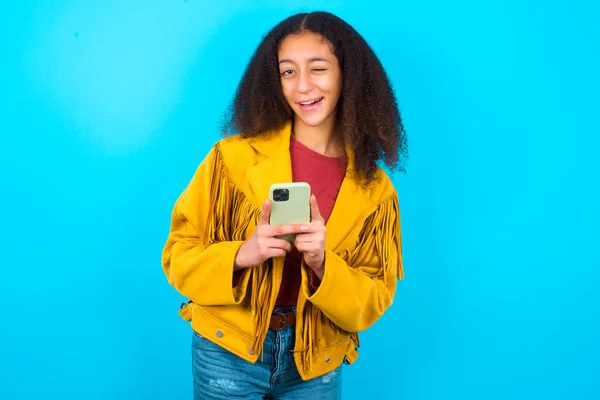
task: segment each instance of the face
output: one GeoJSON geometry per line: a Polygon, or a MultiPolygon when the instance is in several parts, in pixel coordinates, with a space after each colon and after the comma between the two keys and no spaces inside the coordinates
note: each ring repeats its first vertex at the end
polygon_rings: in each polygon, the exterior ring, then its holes
{"type": "Polygon", "coordinates": [[[324,37],[312,32],[304,32],[299,34],[287,36],[280,44],[278,53],[280,78],[284,96],[295,114],[296,121],[312,127],[320,127],[325,126],[333,128],[337,109],[337,103],[341,93],[342,79],[341,72],[338,60],[332,52],[332,45],[324,37]]]}

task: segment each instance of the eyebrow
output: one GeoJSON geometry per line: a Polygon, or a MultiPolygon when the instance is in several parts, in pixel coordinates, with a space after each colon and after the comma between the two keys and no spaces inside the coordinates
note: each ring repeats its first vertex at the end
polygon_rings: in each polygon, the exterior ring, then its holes
{"type": "MultiPolygon", "coordinates": [[[[309,59],[309,62],[322,61],[326,62],[330,62],[329,60],[319,57],[314,57],[309,59]]],[[[288,59],[283,59],[279,61],[279,64],[286,63],[294,63],[292,60],[288,59]]]]}

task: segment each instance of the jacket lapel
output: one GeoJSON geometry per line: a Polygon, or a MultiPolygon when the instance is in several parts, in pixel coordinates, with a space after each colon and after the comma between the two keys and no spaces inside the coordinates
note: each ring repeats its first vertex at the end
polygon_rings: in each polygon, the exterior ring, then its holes
{"type": "Polygon", "coordinates": [[[340,250],[340,247],[346,238],[357,228],[359,228],[359,223],[376,208],[369,204],[358,186],[350,177],[346,177],[342,184],[329,219],[327,222],[327,232],[326,245],[328,249],[335,250],[340,250]]]}
{"type": "Polygon", "coordinates": [[[251,142],[251,145],[260,153],[267,157],[249,169],[246,174],[254,193],[255,198],[261,208],[263,203],[269,196],[270,185],[277,183],[286,183],[292,181],[291,160],[289,151],[291,128],[291,122],[287,122],[281,130],[272,133],[265,139],[258,140],[251,142]]]}
{"type": "Polygon", "coordinates": [[[359,225],[363,219],[375,210],[375,206],[369,202],[361,185],[353,178],[352,173],[354,169],[354,156],[351,148],[348,145],[346,152],[348,158],[348,162],[345,176],[339,191],[332,211],[327,223],[327,237],[326,248],[333,250],[339,250],[344,241],[355,229],[360,228],[359,225]]]}

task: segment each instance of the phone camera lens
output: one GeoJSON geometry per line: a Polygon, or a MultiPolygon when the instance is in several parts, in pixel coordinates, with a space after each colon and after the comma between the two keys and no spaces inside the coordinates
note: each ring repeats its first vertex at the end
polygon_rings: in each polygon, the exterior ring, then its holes
{"type": "Polygon", "coordinates": [[[276,201],[287,201],[289,198],[289,191],[286,189],[275,189],[273,192],[273,200],[276,201]]]}

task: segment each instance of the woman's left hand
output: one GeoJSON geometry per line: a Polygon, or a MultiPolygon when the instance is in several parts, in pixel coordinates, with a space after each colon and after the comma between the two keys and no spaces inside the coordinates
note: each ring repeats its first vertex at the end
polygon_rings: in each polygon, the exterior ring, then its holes
{"type": "Polygon", "coordinates": [[[308,225],[308,230],[304,233],[297,234],[295,242],[296,249],[303,254],[304,261],[314,272],[321,280],[324,272],[325,246],[326,228],[324,218],[321,216],[315,196],[313,194],[310,199],[311,215],[311,221],[308,225]]]}

